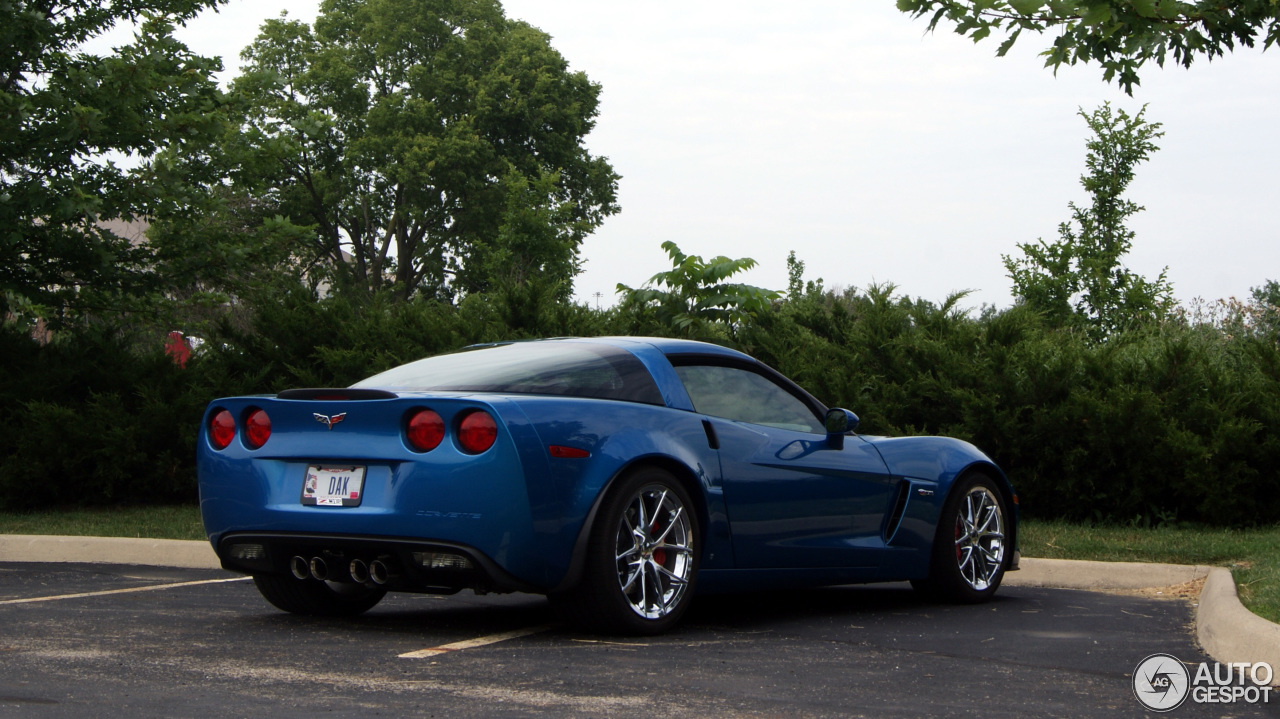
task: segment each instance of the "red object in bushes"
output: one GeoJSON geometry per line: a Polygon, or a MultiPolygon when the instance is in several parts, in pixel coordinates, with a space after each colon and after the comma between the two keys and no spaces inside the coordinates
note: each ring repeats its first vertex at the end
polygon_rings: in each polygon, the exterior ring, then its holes
{"type": "Polygon", "coordinates": [[[182,333],[178,331],[171,331],[165,344],[165,352],[180,368],[184,368],[191,355],[191,350],[182,333]]]}

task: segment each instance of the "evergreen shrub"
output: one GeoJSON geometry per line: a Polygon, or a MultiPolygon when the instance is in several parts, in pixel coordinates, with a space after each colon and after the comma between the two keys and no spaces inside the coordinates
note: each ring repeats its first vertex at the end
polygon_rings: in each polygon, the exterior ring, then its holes
{"type": "Polygon", "coordinates": [[[1011,477],[1026,515],[1084,521],[1139,523],[1189,521],[1228,526],[1280,522],[1280,440],[1275,431],[1280,415],[1280,355],[1275,336],[1258,333],[1230,334],[1215,326],[1177,319],[1130,328],[1098,342],[1079,330],[1045,327],[1038,315],[1020,306],[973,316],[956,310],[957,296],[940,305],[892,296],[892,287],[874,287],[864,294],[807,296],[779,306],[739,334],[744,349],[800,381],[826,403],[851,409],[861,417],[860,432],[891,435],[942,434],[971,441],[991,456],[1011,477]]]}
{"type": "MultiPolygon", "coordinates": [[[[939,304],[896,295],[891,285],[859,292],[812,289],[776,303],[729,328],[711,322],[692,336],[741,348],[791,376],[829,405],[846,407],[861,416],[860,432],[886,435],[943,434],[971,441],[990,455],[1010,476],[1028,516],[1114,523],[1195,522],[1230,526],[1280,522],[1280,354],[1274,333],[1175,318],[1121,330],[1101,340],[1077,329],[1050,327],[1026,306],[967,313],[958,294],[939,304]]],[[[80,328],[43,347],[10,325],[0,332],[0,398],[12,424],[0,437],[0,509],[194,501],[194,441],[203,408],[216,397],[303,387],[343,386],[394,365],[475,343],[536,337],[614,334],[682,334],[641,309],[596,310],[544,298],[538,289],[524,286],[471,296],[457,306],[434,301],[316,300],[305,288],[256,299],[248,322],[205,329],[205,343],[183,370],[162,354],[160,340],[144,344],[120,329],[80,328]]]]}

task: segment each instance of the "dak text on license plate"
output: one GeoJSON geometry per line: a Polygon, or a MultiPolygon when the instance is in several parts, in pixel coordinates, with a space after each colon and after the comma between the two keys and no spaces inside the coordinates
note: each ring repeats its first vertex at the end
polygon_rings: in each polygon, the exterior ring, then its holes
{"type": "Polygon", "coordinates": [[[361,503],[365,466],[329,466],[312,465],[307,467],[301,500],[302,505],[323,506],[357,506],[361,503]]]}

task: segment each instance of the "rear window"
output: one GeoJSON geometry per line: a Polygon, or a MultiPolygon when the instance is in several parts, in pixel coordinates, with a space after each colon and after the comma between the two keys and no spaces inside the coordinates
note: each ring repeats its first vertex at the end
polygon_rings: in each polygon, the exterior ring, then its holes
{"type": "Polygon", "coordinates": [[[609,399],[663,405],[663,399],[649,372],[634,355],[615,347],[572,342],[530,342],[488,346],[428,358],[397,367],[356,383],[351,387],[414,390],[439,390],[551,395],[609,399]]]}

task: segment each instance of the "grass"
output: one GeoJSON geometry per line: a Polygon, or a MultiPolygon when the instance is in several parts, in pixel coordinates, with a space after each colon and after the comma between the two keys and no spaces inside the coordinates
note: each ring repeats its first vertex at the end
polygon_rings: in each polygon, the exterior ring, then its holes
{"type": "MultiPolygon", "coordinates": [[[[1240,530],[1174,526],[1151,528],[1082,525],[1064,522],[1025,520],[1020,540],[1023,557],[1213,565],[1231,568],[1243,603],[1252,611],[1274,622],[1280,622],[1280,527],[1240,530]]],[[[0,534],[36,534],[160,538],[205,540],[198,508],[191,506],[64,510],[29,513],[0,513],[0,534]]]]}
{"type": "Polygon", "coordinates": [[[198,506],[162,506],[155,507],[99,508],[44,511],[27,513],[0,512],[0,534],[29,534],[206,540],[198,506]]]}
{"type": "Polygon", "coordinates": [[[1020,543],[1023,557],[1209,565],[1227,567],[1232,571],[1242,603],[1256,614],[1274,622],[1280,622],[1280,527],[1235,530],[1174,525],[1153,528],[1093,526],[1054,521],[1028,521],[1023,522],[1020,543]]]}

